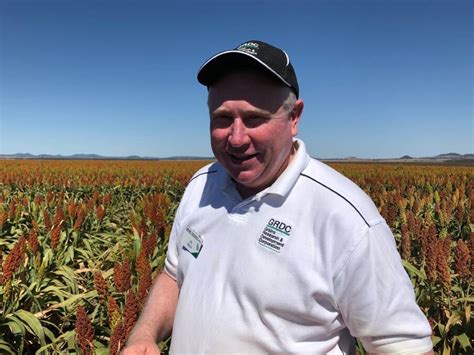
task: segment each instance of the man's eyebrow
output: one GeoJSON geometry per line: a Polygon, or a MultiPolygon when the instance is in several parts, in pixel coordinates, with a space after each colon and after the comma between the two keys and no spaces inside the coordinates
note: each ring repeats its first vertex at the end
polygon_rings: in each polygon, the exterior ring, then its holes
{"type": "Polygon", "coordinates": [[[256,109],[252,109],[246,112],[250,116],[258,116],[269,117],[273,114],[271,112],[266,110],[255,108],[256,109]]]}
{"type": "Polygon", "coordinates": [[[218,108],[211,112],[212,117],[213,116],[216,116],[229,114],[229,111],[227,109],[223,108],[218,108]]]}
{"type": "MultiPolygon", "coordinates": [[[[273,114],[269,111],[261,109],[255,108],[256,109],[252,109],[245,111],[245,116],[261,116],[268,117],[272,115],[273,114]]],[[[229,114],[228,110],[224,108],[218,108],[212,112],[212,116],[216,116],[229,114]]]]}

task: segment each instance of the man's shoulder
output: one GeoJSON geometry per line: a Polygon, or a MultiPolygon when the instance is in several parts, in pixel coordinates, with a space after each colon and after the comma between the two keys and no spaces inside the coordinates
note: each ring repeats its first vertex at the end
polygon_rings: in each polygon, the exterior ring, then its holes
{"type": "Polygon", "coordinates": [[[225,187],[229,180],[228,175],[222,166],[219,162],[213,162],[201,168],[193,174],[186,187],[185,196],[191,194],[195,197],[200,194],[211,195],[221,190],[225,187]]]}
{"type": "Polygon", "coordinates": [[[342,209],[350,211],[360,217],[367,226],[371,226],[379,223],[384,220],[380,215],[377,208],[370,197],[355,183],[328,165],[318,160],[311,158],[309,163],[305,169],[301,172],[301,177],[309,184],[313,186],[317,191],[317,195],[320,200],[321,204],[333,208],[338,206],[342,209]]]}
{"type": "Polygon", "coordinates": [[[222,169],[221,165],[217,162],[212,162],[196,171],[193,175],[189,181],[189,183],[190,183],[197,179],[198,180],[205,178],[209,175],[216,174],[214,175],[219,175],[222,169]]]}

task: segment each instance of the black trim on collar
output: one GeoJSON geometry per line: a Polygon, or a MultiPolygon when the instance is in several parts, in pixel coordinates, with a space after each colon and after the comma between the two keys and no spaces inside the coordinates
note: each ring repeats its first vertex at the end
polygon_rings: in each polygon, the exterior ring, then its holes
{"type": "Polygon", "coordinates": [[[189,183],[195,179],[196,178],[200,176],[208,174],[217,172],[219,170],[213,170],[209,171],[198,174],[190,179],[188,183],[189,183]]]}
{"type": "Polygon", "coordinates": [[[353,207],[364,221],[366,225],[370,228],[370,225],[366,220],[358,209],[346,198],[342,195],[336,191],[332,189],[324,184],[309,176],[305,174],[301,173],[300,175],[305,177],[315,182],[329,190],[336,194],[343,199],[353,207]]]}

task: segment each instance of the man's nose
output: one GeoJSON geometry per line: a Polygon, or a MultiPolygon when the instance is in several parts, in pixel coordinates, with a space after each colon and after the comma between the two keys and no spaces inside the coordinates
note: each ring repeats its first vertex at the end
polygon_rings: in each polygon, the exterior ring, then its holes
{"type": "Polygon", "coordinates": [[[243,122],[240,118],[236,118],[233,122],[228,140],[231,145],[235,147],[239,147],[249,143],[250,140],[247,133],[247,128],[243,122]]]}

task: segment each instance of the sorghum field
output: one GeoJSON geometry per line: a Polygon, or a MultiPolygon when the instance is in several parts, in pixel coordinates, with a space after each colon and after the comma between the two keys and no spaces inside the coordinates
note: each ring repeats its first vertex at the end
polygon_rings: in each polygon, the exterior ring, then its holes
{"type": "MultiPolygon", "coordinates": [[[[154,277],[162,268],[174,214],[187,182],[195,170],[208,162],[136,161],[68,161],[2,160],[0,167],[0,353],[47,353],[118,354],[137,318],[154,277]]],[[[436,352],[444,354],[472,353],[473,324],[471,318],[474,227],[474,167],[342,163],[332,165],[358,184],[370,195],[393,230],[406,269],[412,280],[419,306],[430,320],[436,352]]],[[[161,346],[166,351],[167,345],[165,341],[161,346]]]]}

